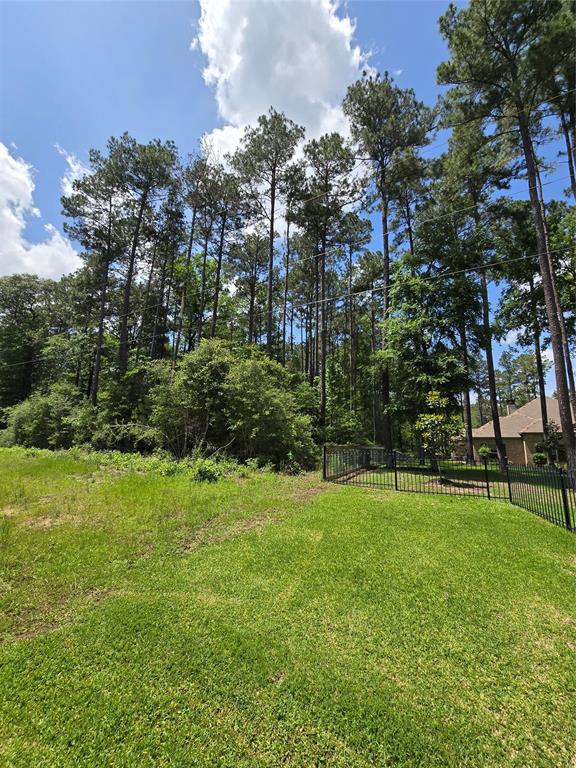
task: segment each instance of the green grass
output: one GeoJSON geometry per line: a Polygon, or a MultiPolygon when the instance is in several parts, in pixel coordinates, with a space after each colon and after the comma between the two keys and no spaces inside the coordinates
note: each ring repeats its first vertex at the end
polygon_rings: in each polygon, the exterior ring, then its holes
{"type": "Polygon", "coordinates": [[[573,767],[576,736],[575,537],[509,504],[472,498],[398,493],[323,484],[313,475],[290,479],[266,474],[198,486],[186,478],[121,473],[63,455],[31,456],[21,450],[1,450],[0,461],[0,766],[231,766],[366,766],[519,766],[573,767]]]}

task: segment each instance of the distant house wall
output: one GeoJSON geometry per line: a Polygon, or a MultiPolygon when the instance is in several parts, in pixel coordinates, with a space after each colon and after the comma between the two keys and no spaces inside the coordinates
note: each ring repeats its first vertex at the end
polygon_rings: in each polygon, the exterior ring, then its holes
{"type": "MultiPolygon", "coordinates": [[[[514,464],[524,465],[526,462],[523,440],[519,437],[517,438],[508,438],[504,439],[506,453],[508,460],[514,464]]],[[[473,438],[475,457],[478,461],[479,457],[478,450],[484,443],[491,448],[495,449],[495,444],[493,439],[479,438],[473,438]]]]}
{"type": "Polygon", "coordinates": [[[532,463],[532,457],[536,450],[536,443],[542,443],[543,438],[543,434],[533,433],[535,434],[530,433],[530,434],[523,434],[527,463],[532,463]]]}

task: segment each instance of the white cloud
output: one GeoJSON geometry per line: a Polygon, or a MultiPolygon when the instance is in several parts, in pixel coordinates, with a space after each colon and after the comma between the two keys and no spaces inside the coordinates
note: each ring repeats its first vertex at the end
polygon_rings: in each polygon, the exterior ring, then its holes
{"type": "Polygon", "coordinates": [[[60,156],[65,159],[67,167],[61,179],[61,189],[63,194],[69,196],[73,191],[73,182],[78,179],[89,173],[89,169],[73,154],[68,152],[58,144],[54,144],[55,148],[60,156]]]}
{"type": "Polygon", "coordinates": [[[209,134],[209,140],[216,153],[220,154],[235,148],[245,126],[252,123],[272,106],[306,128],[308,138],[317,137],[326,132],[338,130],[346,134],[348,130],[340,105],[348,85],[355,81],[366,66],[366,58],[354,41],[355,24],[348,15],[339,15],[336,3],[331,0],[301,0],[297,2],[282,0],[200,0],[201,10],[197,37],[191,42],[191,48],[200,50],[207,59],[203,74],[206,83],[214,87],[219,113],[225,125],[209,134]]]}
{"type": "Polygon", "coordinates": [[[44,226],[46,236],[44,240],[34,244],[27,241],[24,236],[27,218],[31,216],[39,217],[40,213],[33,203],[34,184],[32,167],[22,159],[11,155],[8,148],[0,141],[0,274],[30,273],[45,277],[57,278],[78,268],[82,262],[68,240],[49,223],[44,226]]]}
{"type": "MultiPolygon", "coordinates": [[[[508,331],[502,341],[503,344],[509,346],[513,346],[517,344],[520,333],[520,330],[512,329],[512,330],[508,331]]],[[[520,329],[524,332],[524,328],[520,329]]]]}

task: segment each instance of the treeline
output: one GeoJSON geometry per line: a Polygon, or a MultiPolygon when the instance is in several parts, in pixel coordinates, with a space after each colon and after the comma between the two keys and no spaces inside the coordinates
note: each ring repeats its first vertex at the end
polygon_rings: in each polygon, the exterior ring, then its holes
{"type": "Polygon", "coordinates": [[[66,232],[82,248],[83,268],[57,282],[21,275],[0,279],[0,407],[4,408],[5,440],[46,445],[59,443],[41,417],[74,425],[59,442],[150,450],[158,444],[179,455],[202,447],[281,462],[310,463],[314,441],[374,441],[387,447],[412,448],[419,438],[414,426],[431,390],[440,393],[462,417],[467,453],[471,453],[473,419],[495,419],[498,456],[505,456],[498,428],[503,399],[540,396],[546,422],[544,349],[551,349],[565,445],[570,463],[576,460],[572,407],[576,408],[573,363],[576,303],[575,208],[564,199],[545,204],[544,187],[551,180],[566,180],[567,196],[576,199],[575,149],[574,3],[560,0],[473,0],[465,10],[450,8],[439,21],[451,58],[438,68],[438,83],[448,86],[438,104],[429,108],[387,75],[367,75],[349,88],[342,106],[352,128],[350,141],[335,132],[307,142],[303,128],[273,109],[247,129],[236,152],[220,161],[205,150],[183,159],[172,142],[139,143],[128,134],[110,140],[104,152],[91,150],[88,171],[62,200],[66,232]],[[493,343],[515,330],[519,356],[504,358],[499,373],[494,363],[493,343]],[[550,140],[563,147],[554,168],[541,155],[550,140]],[[501,285],[498,306],[490,307],[488,283],[501,285]],[[524,180],[524,199],[505,191],[517,179],[524,180]],[[170,424],[160,414],[171,405],[170,424]]]}

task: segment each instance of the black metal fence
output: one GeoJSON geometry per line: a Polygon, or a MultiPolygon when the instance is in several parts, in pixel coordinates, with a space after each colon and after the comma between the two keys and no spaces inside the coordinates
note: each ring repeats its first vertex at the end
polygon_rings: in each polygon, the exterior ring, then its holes
{"type": "Polygon", "coordinates": [[[509,464],[507,469],[511,491],[511,501],[515,504],[540,516],[553,523],[574,531],[576,526],[576,473],[549,466],[520,466],[509,464]]]}
{"type": "Polygon", "coordinates": [[[576,474],[553,467],[519,466],[508,464],[503,468],[496,462],[484,460],[475,463],[451,459],[437,459],[426,456],[418,457],[396,451],[390,452],[376,446],[324,446],[323,475],[325,480],[346,484],[411,492],[435,493],[505,500],[539,515],[549,521],[573,531],[576,525],[576,474]]]}

